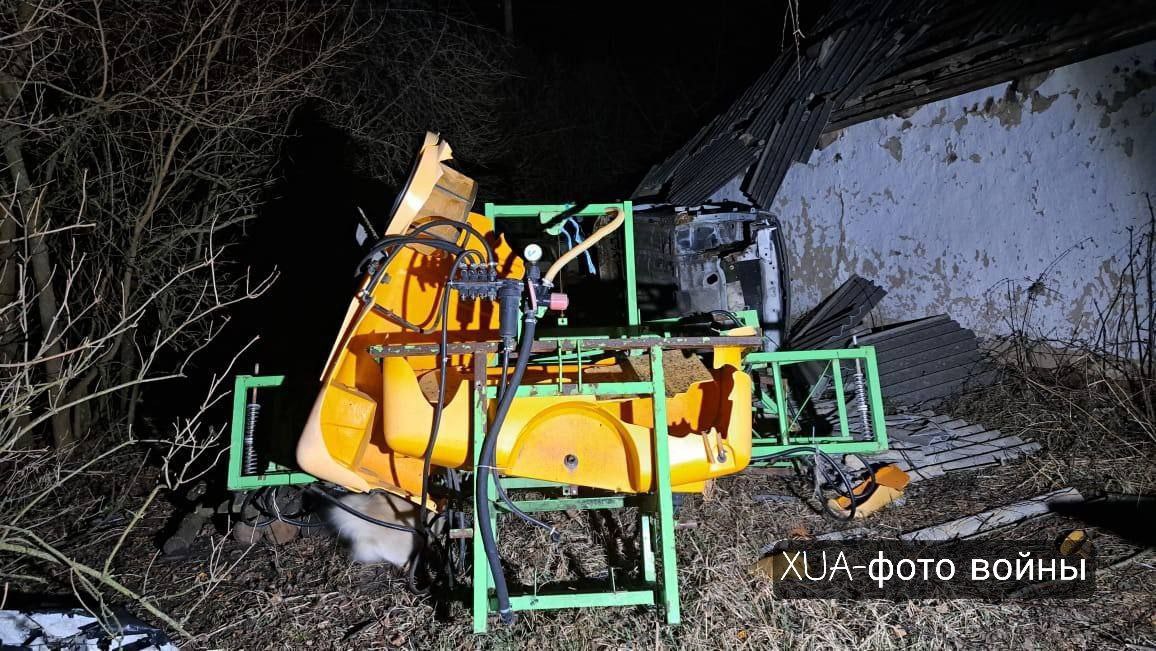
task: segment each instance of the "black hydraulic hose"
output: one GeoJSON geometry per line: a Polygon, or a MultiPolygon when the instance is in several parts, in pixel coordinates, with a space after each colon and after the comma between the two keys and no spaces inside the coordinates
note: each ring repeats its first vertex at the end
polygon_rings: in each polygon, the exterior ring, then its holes
{"type": "Polygon", "coordinates": [[[439,344],[439,364],[438,369],[439,377],[438,392],[428,442],[423,454],[422,491],[419,506],[419,527],[424,529],[427,515],[428,482],[432,463],[432,456],[439,435],[445,407],[448,366],[448,327],[449,323],[448,312],[450,294],[453,290],[450,284],[461,263],[476,254],[476,251],[467,250],[457,256],[450,270],[441,300],[440,310],[441,332],[439,344]]]}
{"type": "MultiPolygon", "coordinates": [[[[418,505],[417,529],[422,533],[420,547],[411,563],[407,577],[411,591],[417,594],[428,594],[429,590],[417,589],[416,574],[418,564],[423,561],[424,551],[430,540],[430,535],[427,523],[428,509],[429,484],[433,453],[440,429],[445,407],[448,366],[448,311],[450,295],[453,290],[451,286],[455,274],[463,262],[471,258],[477,258],[480,254],[473,250],[463,250],[457,256],[449,271],[440,304],[439,377],[438,393],[428,442],[423,455],[423,468],[420,501],[418,505]]],[[[454,525],[451,519],[449,529],[454,525]]]]}
{"type": "MultiPolygon", "coordinates": [[[[819,460],[825,461],[827,465],[836,475],[846,490],[846,493],[835,488],[836,492],[843,497],[847,497],[850,503],[849,514],[843,519],[850,520],[854,519],[859,500],[854,491],[854,485],[838,463],[826,453],[816,447],[810,446],[799,446],[778,452],[764,455],[753,456],[751,461],[768,462],[790,459],[809,455],[813,457],[813,471],[817,477],[820,473],[830,482],[829,474],[820,467],[819,460]]],[[[871,474],[872,481],[874,484],[874,471],[869,464],[866,464],[871,474]]]]}
{"type": "MultiPolygon", "coordinates": [[[[456,560],[453,552],[455,548],[455,541],[453,537],[453,529],[464,527],[465,519],[464,512],[459,508],[457,503],[451,500],[444,512],[447,523],[445,530],[445,539],[443,546],[446,551],[445,558],[445,569],[448,582],[451,590],[454,588],[456,575],[461,569],[458,563],[466,558],[466,541],[463,537],[456,540],[457,556],[456,560]]],[[[452,496],[461,496],[461,483],[459,471],[451,468],[445,468],[446,483],[452,496]]]]}
{"type": "Polygon", "coordinates": [[[385,236],[373,244],[368,252],[357,265],[357,269],[362,269],[379,253],[386,248],[397,245],[424,244],[447,250],[451,247],[458,249],[465,249],[465,243],[459,246],[456,242],[434,235],[423,237],[418,236],[437,226],[448,226],[464,232],[478,240],[486,255],[487,262],[495,262],[495,256],[492,246],[478,230],[468,224],[442,218],[434,218],[403,234],[385,236]]]}
{"type": "MultiPolygon", "coordinates": [[[[406,237],[390,243],[390,245],[399,245],[385,257],[377,267],[372,276],[372,282],[367,286],[372,287],[377,284],[400,250],[406,246],[417,245],[423,245],[442,250],[455,255],[465,250],[455,244],[435,237],[406,237]]],[[[365,257],[357,267],[360,272],[377,253],[376,251],[365,257]]]]}
{"type": "MultiPolygon", "coordinates": [[[[556,528],[530,515],[521,509],[508,495],[498,480],[495,484],[499,498],[510,512],[529,524],[541,528],[549,533],[552,542],[560,542],[561,536],[556,528]]],[[[511,385],[507,383],[510,350],[503,345],[502,354],[501,373],[498,385],[497,398],[500,402],[511,385]]]]}
{"type": "Polygon", "coordinates": [[[509,347],[503,345],[502,351],[501,370],[498,388],[498,399],[500,400],[506,391],[509,367],[510,353],[509,347]]]}
{"type": "MultiPolygon", "coordinates": [[[[464,232],[478,240],[479,243],[485,250],[488,262],[495,262],[495,254],[492,247],[489,242],[482,233],[468,223],[449,219],[442,217],[431,217],[429,220],[409,231],[406,235],[411,235],[424,232],[436,226],[448,226],[464,232]]],[[[468,241],[468,240],[462,244],[463,249],[468,241]]]]}
{"type": "Polygon", "coordinates": [[[557,528],[530,515],[521,509],[509,496],[506,492],[500,481],[496,480],[494,484],[499,498],[510,512],[514,515],[531,525],[542,529],[548,532],[551,542],[558,543],[561,541],[561,535],[557,528]]]}
{"type": "Polygon", "coordinates": [[[483,441],[482,448],[475,474],[475,509],[478,519],[481,539],[493,578],[499,614],[505,624],[513,623],[515,617],[510,606],[508,590],[496,544],[495,534],[491,522],[490,481],[493,470],[498,435],[529,362],[537,319],[532,310],[527,310],[524,315],[518,356],[511,378],[497,406],[494,417],[483,441]]]}

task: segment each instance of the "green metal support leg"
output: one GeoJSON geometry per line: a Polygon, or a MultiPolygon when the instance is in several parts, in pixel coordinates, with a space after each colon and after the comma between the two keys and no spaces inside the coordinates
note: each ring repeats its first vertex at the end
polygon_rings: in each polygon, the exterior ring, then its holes
{"type": "MultiPolygon", "coordinates": [[[[649,395],[654,401],[654,425],[652,433],[652,457],[654,484],[650,495],[641,496],[621,495],[562,497],[514,501],[525,511],[532,512],[586,509],[620,508],[637,504],[640,509],[640,546],[642,550],[642,584],[625,590],[613,578],[602,591],[566,592],[555,594],[511,594],[511,607],[514,611],[567,608],[644,605],[662,606],[668,624],[678,624],[681,619],[675,545],[675,523],[670,471],[665,385],[661,345],[647,348],[651,358],[651,379],[646,382],[586,384],[585,389],[594,395],[649,395]]],[[[473,576],[472,602],[473,630],[478,633],[487,632],[489,614],[495,611],[495,600],[491,593],[493,582],[484,548],[477,533],[479,523],[474,516],[475,535],[472,542],[473,576]]],[[[487,425],[487,404],[494,396],[495,388],[486,386],[485,361],[480,360],[475,363],[473,385],[473,460],[476,469],[487,425]]],[[[506,489],[557,489],[559,484],[522,478],[498,478],[506,489]]],[[[517,395],[540,395],[557,391],[556,387],[537,385],[533,387],[517,387],[517,395]]],[[[495,497],[496,491],[491,487],[492,510],[496,532],[498,514],[507,510],[495,497]]]]}
{"type": "Polygon", "coordinates": [[[656,569],[654,552],[653,527],[653,519],[650,513],[640,512],[640,519],[639,538],[642,557],[642,565],[644,581],[649,584],[653,584],[656,580],[656,569]]]}
{"type": "Polygon", "coordinates": [[[675,526],[671,485],[666,412],[666,397],[662,349],[659,345],[650,348],[651,366],[651,381],[653,385],[654,417],[653,438],[655,490],[657,498],[662,565],[662,581],[659,588],[668,624],[675,625],[680,622],[680,606],[677,573],[677,558],[675,548],[675,526]]]}

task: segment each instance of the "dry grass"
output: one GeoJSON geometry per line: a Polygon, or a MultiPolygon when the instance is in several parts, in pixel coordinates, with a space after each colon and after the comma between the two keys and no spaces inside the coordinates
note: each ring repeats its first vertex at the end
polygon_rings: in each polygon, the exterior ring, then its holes
{"type": "MultiPolygon", "coordinates": [[[[849,526],[826,518],[809,501],[764,502],[756,495],[807,493],[794,479],[749,473],[719,481],[710,496],[687,498],[680,517],[699,526],[678,531],[679,571],[683,625],[667,628],[654,610],[639,608],[523,613],[516,625],[479,638],[471,633],[469,609],[462,597],[441,605],[407,593],[402,579],[388,568],[352,565],[336,541],[327,535],[301,538],[280,547],[240,544],[207,529],[186,559],[165,559],[158,554],[156,533],[170,520],[172,507],[155,503],[126,541],[115,570],[131,588],[153,596],[155,605],[182,619],[191,634],[188,648],[266,649],[477,648],[617,649],[626,648],[872,648],[1082,648],[1156,644],[1156,569],[1150,556],[1099,573],[1096,598],[1084,600],[983,602],[966,600],[903,602],[776,599],[771,584],[747,570],[765,545],[799,531],[815,534],[849,526]]],[[[1151,491],[1156,444],[1122,422],[1126,417],[1097,408],[1086,387],[1073,389],[1067,400],[1055,399],[1057,388],[1011,376],[1008,382],[961,399],[952,412],[1043,443],[1042,453],[1018,463],[953,474],[912,485],[902,501],[853,526],[870,525],[884,537],[1074,484],[1083,490],[1151,491]],[[1083,408],[1099,415],[1100,425],[1088,426],[1079,416],[1083,408]],[[1107,437],[1100,426],[1116,430],[1107,437]]],[[[603,580],[611,566],[620,580],[636,574],[633,513],[626,511],[615,522],[596,515],[555,515],[567,538],[563,546],[550,545],[544,533],[513,521],[503,524],[501,544],[509,576],[530,585],[583,577],[603,580]]],[[[1026,523],[1001,536],[1014,539],[1052,539],[1062,531],[1088,525],[1058,516],[1026,523]]],[[[1106,528],[1091,528],[1104,566],[1133,555],[1138,548],[1106,528]]],[[[106,533],[99,544],[76,534],[68,551],[79,559],[99,558],[111,536],[106,533]]],[[[145,472],[134,484],[145,485],[156,478],[145,472]]],[[[114,473],[93,478],[106,483],[114,473]]]]}
{"type": "MultiPolygon", "coordinates": [[[[967,601],[911,602],[808,600],[776,600],[769,582],[747,572],[763,545],[800,527],[814,534],[838,526],[802,502],[772,505],[755,501],[754,494],[789,491],[788,479],[749,475],[725,480],[711,500],[690,499],[682,516],[700,524],[678,534],[683,626],[668,629],[651,609],[621,609],[524,613],[516,625],[479,638],[471,634],[468,607],[456,602],[440,615],[428,601],[406,594],[403,581],[383,568],[351,565],[331,537],[303,538],[280,548],[231,544],[227,557],[242,560],[188,626],[198,634],[191,646],[223,648],[560,648],[564,649],[673,648],[969,648],[982,644],[1006,648],[1076,648],[1156,641],[1151,618],[1156,612],[1156,570],[1136,563],[1100,577],[1097,599],[1087,601],[995,603],[967,601]]],[[[912,528],[1036,493],[1032,470],[1023,465],[929,482],[911,489],[904,504],[891,508],[870,523],[884,531],[912,528]]],[[[588,524],[580,519],[567,529],[578,541],[562,550],[547,544],[541,534],[513,522],[504,527],[503,550],[511,564],[511,574],[528,583],[571,576],[575,557],[583,571],[595,576],[606,569],[599,544],[581,538],[588,524]]],[[[212,572],[204,558],[185,561],[157,560],[152,575],[172,587],[193,586],[212,572]]],[[[1015,534],[1024,537],[1055,534],[1048,530],[1079,525],[1054,519],[1045,526],[1038,522],[1015,534]]],[[[1119,555],[1131,552],[1127,545],[1105,533],[1099,539],[1102,548],[1115,546],[1119,555]]],[[[173,612],[182,610],[178,598],[165,604],[173,612]]]]}

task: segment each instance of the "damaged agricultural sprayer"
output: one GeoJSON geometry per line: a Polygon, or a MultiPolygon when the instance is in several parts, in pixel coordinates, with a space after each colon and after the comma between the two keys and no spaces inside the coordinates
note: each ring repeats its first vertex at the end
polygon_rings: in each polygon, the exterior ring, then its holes
{"type": "Polygon", "coordinates": [[[482,632],[495,611],[507,623],[520,610],[607,606],[659,606],[671,625],[680,621],[675,542],[675,493],[701,493],[710,481],[760,464],[813,463],[818,474],[822,453],[869,453],[887,448],[873,349],[779,351],[763,329],[758,309],[717,309],[698,315],[642,321],[637,296],[634,208],[630,202],[578,205],[485,205],[484,215],[471,212],[476,183],[446,165],[451,148],[430,133],[384,233],[363,260],[364,276],[325,367],[318,395],[291,456],[272,452],[286,443],[258,427],[259,395],[278,390],[282,376],[236,377],[228,472],[229,489],[244,495],[281,486],[310,484],[310,492],[333,503],[333,492],[384,491],[413,502],[421,511],[413,527],[394,525],[419,536],[417,564],[428,581],[452,581],[470,572],[474,629],[482,632]],[[500,522],[511,515],[558,534],[540,519],[542,512],[629,508],[638,516],[638,571],[611,577],[603,588],[559,586],[551,590],[507,584],[496,543],[500,522]],[[791,368],[815,364],[836,398],[828,426],[818,429],[807,420],[815,410],[809,395],[790,390],[791,368]],[[697,364],[694,381],[679,383],[668,367],[690,360],[697,364]]]}

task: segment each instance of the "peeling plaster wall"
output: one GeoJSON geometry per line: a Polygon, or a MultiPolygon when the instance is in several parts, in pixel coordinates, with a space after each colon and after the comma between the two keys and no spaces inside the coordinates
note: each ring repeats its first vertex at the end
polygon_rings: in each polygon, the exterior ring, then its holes
{"type": "MultiPolygon", "coordinates": [[[[808,163],[793,165],[771,209],[780,216],[791,250],[793,305],[805,310],[854,272],[881,283],[889,292],[879,309],[884,320],[897,321],[945,312],[984,335],[1009,332],[1008,318],[1029,306],[1034,333],[1061,338],[1090,335],[1098,307],[1107,301],[1128,256],[1130,227],[1142,232],[1149,220],[1145,192],[1156,197],[1156,43],[1149,44],[928,105],[825,135],[808,163]]],[[[719,191],[716,199],[744,199],[734,181],[719,191]]]]}

